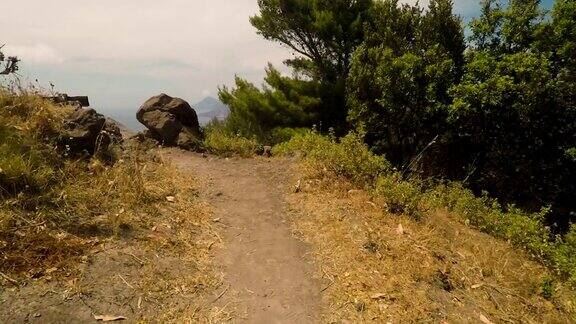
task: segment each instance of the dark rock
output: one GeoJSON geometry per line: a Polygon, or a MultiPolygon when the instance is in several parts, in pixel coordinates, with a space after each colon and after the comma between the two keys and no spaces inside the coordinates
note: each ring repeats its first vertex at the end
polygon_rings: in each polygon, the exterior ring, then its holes
{"type": "Polygon", "coordinates": [[[68,153],[73,154],[86,153],[90,155],[94,154],[96,146],[97,139],[100,133],[104,128],[106,120],[104,116],[98,113],[93,109],[85,109],[79,108],[65,121],[64,128],[65,130],[60,142],[66,149],[68,153]]]}
{"type": "Polygon", "coordinates": [[[80,108],[75,111],[65,120],[64,131],[60,139],[60,144],[68,155],[79,155],[96,156],[106,162],[113,162],[113,155],[109,149],[112,144],[122,144],[122,136],[118,127],[113,121],[107,119],[93,109],[86,109],[80,108]]]}
{"type": "Polygon", "coordinates": [[[116,121],[110,118],[106,118],[106,122],[105,122],[103,130],[107,132],[111,137],[113,141],[118,143],[122,142],[123,138],[123,136],[121,128],[116,121]]]}
{"type": "Polygon", "coordinates": [[[188,150],[194,150],[198,149],[199,145],[200,145],[198,136],[194,134],[195,133],[188,128],[189,127],[184,127],[178,135],[176,142],[176,145],[181,148],[188,150]]]}
{"type": "Polygon", "coordinates": [[[181,99],[171,97],[165,94],[161,94],[147,100],[140,108],[137,113],[137,119],[141,123],[150,131],[150,135],[164,145],[171,146],[178,146],[187,149],[194,149],[199,141],[201,133],[197,115],[193,108],[185,101],[181,99]]]}

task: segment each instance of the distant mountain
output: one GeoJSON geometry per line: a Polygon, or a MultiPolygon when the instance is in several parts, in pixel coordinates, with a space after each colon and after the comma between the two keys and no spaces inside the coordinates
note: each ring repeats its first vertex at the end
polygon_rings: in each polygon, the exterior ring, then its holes
{"type": "Polygon", "coordinates": [[[115,124],[119,129],[121,133],[123,138],[128,138],[136,134],[135,133],[135,132],[122,123],[113,118],[109,117],[106,117],[107,122],[113,124],[115,124]]]}
{"type": "Polygon", "coordinates": [[[199,121],[201,125],[205,125],[215,118],[222,120],[226,119],[230,113],[230,109],[218,99],[211,97],[206,97],[201,101],[192,106],[196,111],[198,115],[199,121]]]}

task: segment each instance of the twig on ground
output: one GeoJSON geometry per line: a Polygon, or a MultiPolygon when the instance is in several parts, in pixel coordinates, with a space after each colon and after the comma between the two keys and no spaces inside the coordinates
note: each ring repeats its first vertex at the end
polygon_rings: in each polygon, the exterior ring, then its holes
{"type": "Polygon", "coordinates": [[[330,288],[334,283],[334,281],[331,281],[328,285],[321,290],[321,292],[323,292],[330,288]]]}
{"type": "Polygon", "coordinates": [[[211,250],[212,246],[218,241],[214,241],[210,243],[208,247],[208,250],[211,250]]]}
{"type": "Polygon", "coordinates": [[[136,260],[142,265],[144,265],[145,264],[144,260],[143,260],[132,253],[128,252],[120,252],[123,253],[127,255],[131,256],[136,260]]]}
{"type": "Polygon", "coordinates": [[[19,282],[17,280],[13,279],[2,272],[0,272],[0,276],[10,282],[16,285],[18,285],[19,282]]]}
{"type": "Polygon", "coordinates": [[[229,290],[230,286],[229,284],[228,287],[221,292],[212,302],[213,303],[217,301],[222,297],[223,297],[225,293],[229,290]]]}
{"type": "Polygon", "coordinates": [[[129,283],[128,283],[119,273],[118,276],[126,285],[134,290],[137,290],[129,283]]]}

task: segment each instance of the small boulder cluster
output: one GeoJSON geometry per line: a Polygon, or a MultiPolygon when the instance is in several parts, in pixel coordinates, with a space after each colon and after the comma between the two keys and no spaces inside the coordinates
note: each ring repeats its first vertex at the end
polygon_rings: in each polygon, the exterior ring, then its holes
{"type": "Polygon", "coordinates": [[[174,98],[164,94],[160,94],[149,99],[141,106],[137,113],[137,120],[144,125],[148,129],[137,136],[141,139],[151,138],[165,146],[174,146],[189,150],[194,150],[200,148],[201,138],[201,132],[197,114],[195,110],[185,101],[179,98],[174,98]]]}
{"type": "Polygon", "coordinates": [[[77,108],[64,122],[64,132],[60,135],[59,144],[64,150],[65,154],[73,156],[83,155],[90,156],[95,156],[104,161],[109,162],[113,162],[113,157],[110,149],[112,144],[118,144],[122,143],[122,135],[120,129],[114,120],[109,119],[92,109],[77,108]]]}

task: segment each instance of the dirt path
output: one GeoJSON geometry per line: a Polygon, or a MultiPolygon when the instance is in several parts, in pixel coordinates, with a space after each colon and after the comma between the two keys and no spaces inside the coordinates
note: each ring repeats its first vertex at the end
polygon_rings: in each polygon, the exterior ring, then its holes
{"type": "Polygon", "coordinates": [[[305,245],[293,237],[286,216],[283,195],[289,187],[286,176],[289,163],[276,160],[272,162],[262,159],[228,159],[204,158],[197,154],[175,151],[169,151],[165,154],[181,168],[191,168],[203,182],[201,188],[206,189],[202,194],[213,207],[215,220],[222,226],[224,247],[217,252],[216,261],[222,268],[227,282],[221,288],[223,294],[220,302],[225,305],[233,302],[238,313],[237,321],[253,323],[305,323],[318,321],[320,294],[319,284],[312,279],[313,267],[306,259],[307,250],[305,245]]]}

